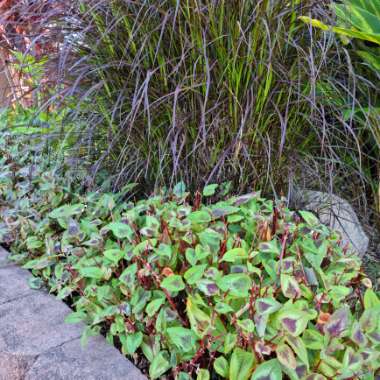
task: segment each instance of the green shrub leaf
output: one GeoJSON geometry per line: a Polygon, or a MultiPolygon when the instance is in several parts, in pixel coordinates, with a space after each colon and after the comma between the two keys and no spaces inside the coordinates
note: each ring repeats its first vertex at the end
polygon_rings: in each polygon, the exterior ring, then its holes
{"type": "Polygon", "coordinates": [[[194,266],[186,271],[184,275],[184,277],[187,283],[191,285],[196,284],[202,277],[204,272],[207,267],[207,265],[203,264],[205,265],[198,265],[194,266]]]}
{"type": "Polygon", "coordinates": [[[214,368],[217,374],[224,378],[228,377],[229,369],[229,367],[228,362],[224,356],[219,356],[214,362],[214,368]]]}
{"type": "Polygon", "coordinates": [[[251,380],[282,380],[282,373],[281,366],[278,360],[276,359],[272,359],[270,360],[262,363],[255,369],[253,374],[251,378],[251,380]]]}
{"type": "Polygon", "coordinates": [[[296,359],[293,352],[289,346],[285,344],[281,344],[277,346],[276,350],[277,358],[280,363],[286,367],[290,369],[296,369],[297,365],[296,359]]]}
{"type": "Polygon", "coordinates": [[[244,259],[248,258],[248,253],[242,248],[233,248],[225,253],[221,261],[229,262],[233,262],[244,259]]]}
{"type": "Polygon", "coordinates": [[[172,327],[167,329],[167,333],[171,341],[183,352],[194,351],[196,348],[197,337],[195,333],[191,329],[187,329],[182,327],[172,327]]]}
{"type": "Polygon", "coordinates": [[[104,256],[113,263],[116,264],[124,257],[124,253],[122,250],[118,249],[110,249],[105,251],[104,252],[104,256]]]}
{"type": "Polygon", "coordinates": [[[254,358],[254,354],[251,352],[245,351],[237,347],[233,352],[231,357],[229,375],[229,380],[246,380],[250,377],[253,367],[255,359],[254,358]]]}
{"type": "Polygon", "coordinates": [[[211,196],[215,194],[217,187],[218,189],[218,184],[209,184],[211,185],[207,185],[203,190],[203,196],[207,197],[211,196]]]}
{"type": "Polygon", "coordinates": [[[150,378],[154,380],[158,378],[170,369],[171,367],[169,360],[169,356],[167,352],[165,351],[160,351],[154,358],[149,368],[149,374],[150,378]]]}
{"type": "Polygon", "coordinates": [[[133,229],[127,224],[119,222],[113,222],[104,227],[111,231],[116,238],[121,239],[127,238],[130,242],[132,240],[134,233],[133,229]]]}
{"type": "Polygon", "coordinates": [[[221,278],[216,284],[224,291],[229,291],[233,295],[237,297],[246,297],[252,285],[252,281],[248,275],[239,273],[227,275],[221,278]]]}
{"type": "Polygon", "coordinates": [[[87,267],[83,268],[80,268],[79,271],[81,275],[82,276],[88,278],[96,279],[98,280],[103,278],[104,274],[102,269],[97,267],[87,267]]]}
{"type": "Polygon", "coordinates": [[[185,289],[185,285],[181,276],[177,275],[171,275],[163,280],[161,283],[161,287],[162,287],[171,292],[177,292],[182,290],[185,289]]]}

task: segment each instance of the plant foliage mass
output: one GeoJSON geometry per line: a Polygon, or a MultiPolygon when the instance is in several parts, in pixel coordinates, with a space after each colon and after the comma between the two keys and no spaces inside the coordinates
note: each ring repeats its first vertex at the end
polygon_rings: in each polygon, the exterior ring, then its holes
{"type": "Polygon", "coordinates": [[[234,380],[255,379],[374,379],[380,367],[380,301],[361,269],[360,258],[348,247],[342,247],[340,235],[323,225],[309,212],[292,212],[281,203],[264,199],[257,193],[225,198],[218,195],[219,189],[216,185],[208,186],[202,193],[189,194],[181,183],[170,193],[163,192],[137,202],[128,201],[126,195],[132,186],[117,194],[97,193],[80,194],[51,171],[49,164],[35,148],[33,153],[18,138],[3,132],[0,138],[0,242],[11,247],[14,260],[21,262],[37,276],[31,282],[32,287],[39,287],[46,283],[50,290],[73,304],[75,310],[67,319],[67,323],[85,322],[84,342],[91,336],[102,332],[126,354],[140,362],[144,356],[148,362],[149,378],[208,379],[212,376],[234,380]]]}

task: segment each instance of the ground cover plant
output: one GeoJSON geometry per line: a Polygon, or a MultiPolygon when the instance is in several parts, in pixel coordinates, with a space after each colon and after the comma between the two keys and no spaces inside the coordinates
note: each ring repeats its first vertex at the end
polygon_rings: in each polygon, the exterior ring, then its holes
{"type": "Polygon", "coordinates": [[[144,369],[151,379],[161,378],[192,379],[228,378],[234,380],[253,379],[374,379],[379,376],[380,360],[380,301],[362,270],[360,259],[349,247],[343,247],[337,233],[320,224],[317,218],[309,212],[292,212],[281,203],[264,199],[259,193],[225,197],[221,187],[210,185],[193,195],[187,193],[183,183],[179,183],[172,192],[163,192],[137,202],[130,201],[127,197],[134,185],[129,186],[119,193],[80,193],[76,184],[68,182],[64,169],[51,164],[45,145],[38,143],[39,138],[31,145],[31,134],[26,139],[3,129],[0,136],[0,242],[11,249],[13,259],[23,264],[37,276],[30,283],[37,288],[46,284],[50,291],[71,303],[75,310],[66,320],[70,323],[83,321],[87,324],[82,341],[101,332],[144,369]]]}

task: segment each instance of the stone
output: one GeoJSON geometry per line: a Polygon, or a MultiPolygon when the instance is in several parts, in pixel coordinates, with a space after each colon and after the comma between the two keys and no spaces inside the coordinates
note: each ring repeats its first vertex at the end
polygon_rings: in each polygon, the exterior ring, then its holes
{"type": "Polygon", "coordinates": [[[1,247],[0,248],[0,268],[7,266],[12,265],[12,263],[10,263],[8,259],[9,253],[1,247]]]}
{"type": "MultiPolygon", "coordinates": [[[[64,319],[70,313],[70,309],[62,302],[47,294],[41,291],[29,295],[0,305],[0,353],[5,354],[28,356],[36,356],[60,345],[72,340],[80,337],[84,326],[80,324],[73,325],[65,324],[64,319]]],[[[11,276],[7,281],[11,283],[11,276]]]]}
{"type": "Polygon", "coordinates": [[[25,376],[25,380],[38,380],[42,379],[57,380],[70,380],[74,379],[93,380],[146,380],[145,376],[115,348],[107,343],[104,338],[99,336],[90,339],[86,346],[82,347],[79,339],[68,342],[39,356],[34,363],[25,376]]]}
{"type": "Polygon", "coordinates": [[[307,190],[297,192],[295,199],[296,206],[302,209],[312,211],[317,215],[322,223],[341,233],[343,245],[350,244],[355,251],[361,256],[365,254],[368,248],[369,243],[369,239],[364,231],[354,210],[350,204],[345,200],[336,195],[322,192],[307,190]]]}
{"type": "Polygon", "coordinates": [[[37,357],[31,356],[27,356],[15,355],[0,353],[0,380],[24,380],[27,373],[35,361],[37,357]]]}
{"type": "Polygon", "coordinates": [[[0,305],[9,301],[17,298],[26,296],[35,293],[28,285],[28,280],[31,276],[29,272],[21,268],[14,265],[10,265],[8,266],[0,267],[0,305]]]}

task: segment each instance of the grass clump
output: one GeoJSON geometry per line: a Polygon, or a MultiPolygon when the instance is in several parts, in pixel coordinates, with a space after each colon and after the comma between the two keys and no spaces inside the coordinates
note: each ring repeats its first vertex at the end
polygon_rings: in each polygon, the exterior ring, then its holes
{"type": "Polygon", "coordinates": [[[235,380],[270,378],[309,379],[374,379],[380,372],[380,301],[361,269],[361,261],[349,247],[342,247],[340,236],[323,225],[309,212],[292,212],[282,204],[263,199],[259,193],[216,199],[218,187],[210,184],[203,192],[191,196],[180,182],[171,193],[161,193],[136,202],[127,201],[125,193],[95,193],[79,194],[74,187],[65,186],[65,177],[51,173],[43,154],[29,152],[25,144],[11,135],[2,132],[0,139],[0,167],[3,174],[0,179],[0,241],[10,246],[14,259],[37,275],[30,284],[36,288],[46,284],[50,290],[71,303],[75,311],[67,318],[67,322],[85,322],[84,341],[90,336],[102,332],[127,355],[135,359],[151,378],[199,379],[224,378],[235,380]],[[149,363],[145,369],[143,357],[149,363]]]}
{"type": "MultiPolygon", "coordinates": [[[[330,182],[332,167],[348,176],[364,174],[360,165],[362,136],[352,121],[344,122],[342,112],[359,104],[364,82],[358,81],[344,52],[334,44],[334,39],[307,27],[296,18],[311,13],[317,17],[324,17],[324,9],[311,1],[205,1],[118,1],[84,0],[80,9],[70,18],[76,37],[68,40],[71,60],[64,61],[72,81],[63,93],[78,96],[78,108],[74,115],[81,123],[76,132],[78,153],[93,163],[93,175],[104,169],[110,174],[115,189],[130,181],[144,184],[148,192],[163,185],[171,186],[183,179],[192,189],[198,189],[209,183],[232,180],[237,191],[244,191],[255,186],[277,193],[303,178],[306,170],[311,178],[317,173],[330,182]]],[[[314,186],[321,185],[314,179],[314,186]]]]}

